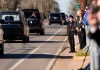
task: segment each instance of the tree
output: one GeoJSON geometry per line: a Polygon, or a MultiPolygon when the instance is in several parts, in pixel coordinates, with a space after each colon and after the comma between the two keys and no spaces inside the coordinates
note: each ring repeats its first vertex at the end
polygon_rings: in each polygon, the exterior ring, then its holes
{"type": "Polygon", "coordinates": [[[57,2],[54,0],[0,0],[0,9],[3,10],[16,10],[18,8],[23,9],[30,8],[34,9],[35,8],[39,9],[40,11],[41,12],[45,15],[47,15],[52,12],[59,12],[60,10],[59,11],[59,6],[57,2]]]}
{"type": "Polygon", "coordinates": [[[70,14],[75,15],[77,11],[76,7],[77,3],[77,2],[78,1],[74,0],[70,2],[69,13],[70,14]]]}
{"type": "Polygon", "coordinates": [[[87,4],[87,6],[90,6],[92,0],[86,0],[87,4]]]}

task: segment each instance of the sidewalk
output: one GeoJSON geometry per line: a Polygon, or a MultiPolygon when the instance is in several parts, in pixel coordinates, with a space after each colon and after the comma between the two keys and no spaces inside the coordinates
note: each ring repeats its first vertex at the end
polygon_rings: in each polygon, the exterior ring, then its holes
{"type": "MultiPolygon", "coordinates": [[[[70,49],[71,48],[67,48],[58,56],[63,56],[65,58],[61,58],[57,59],[52,69],[53,70],[77,70],[81,68],[82,66],[83,61],[84,57],[77,57],[76,58],[75,53],[69,53],[70,49]]],[[[90,57],[88,56],[86,59],[84,66],[84,68],[88,65],[90,61],[90,57]]],[[[67,45],[68,47],[68,44],[67,45]]]]}
{"type": "MultiPolygon", "coordinates": [[[[79,58],[73,57],[76,55],[73,53],[69,53],[69,48],[66,48],[68,49],[64,49],[66,50],[59,55],[62,56],[66,57],[67,58],[57,59],[57,62],[56,60],[55,64],[52,70],[77,70],[81,68],[84,57],[83,58],[79,58]]],[[[85,62],[84,67],[85,67],[89,64],[90,60],[90,58],[87,58],[85,62]]]]}

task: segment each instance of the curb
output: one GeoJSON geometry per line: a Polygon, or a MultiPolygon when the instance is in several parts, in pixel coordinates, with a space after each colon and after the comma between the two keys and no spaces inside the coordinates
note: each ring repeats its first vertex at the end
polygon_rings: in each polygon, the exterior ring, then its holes
{"type": "Polygon", "coordinates": [[[51,60],[51,61],[45,70],[52,70],[54,66],[56,61],[57,61],[57,57],[62,53],[65,48],[62,47],[61,46],[55,55],[58,55],[56,56],[52,59],[51,60]]]}
{"type": "Polygon", "coordinates": [[[56,61],[57,61],[57,58],[61,53],[63,49],[63,48],[60,47],[56,55],[58,55],[52,59],[50,65],[48,65],[46,70],[52,70],[54,66],[56,61]]]}
{"type": "Polygon", "coordinates": [[[58,55],[56,56],[52,59],[51,60],[49,64],[48,64],[46,69],[44,70],[52,70],[54,66],[56,61],[57,61],[57,57],[68,47],[63,47],[66,41],[67,41],[67,37],[64,41],[64,42],[61,47],[60,47],[55,55],[58,55]]]}
{"type": "MultiPolygon", "coordinates": [[[[74,60],[84,60],[85,56],[75,56],[74,54],[73,59],[74,60]]],[[[90,56],[87,56],[86,59],[90,59],[90,56]]]]}

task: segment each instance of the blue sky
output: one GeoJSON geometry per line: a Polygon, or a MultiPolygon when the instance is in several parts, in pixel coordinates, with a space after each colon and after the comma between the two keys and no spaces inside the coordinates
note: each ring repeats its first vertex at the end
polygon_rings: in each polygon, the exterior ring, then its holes
{"type": "Polygon", "coordinates": [[[69,7],[71,6],[70,3],[71,2],[74,0],[56,0],[58,3],[60,7],[61,12],[64,12],[68,14],[69,12],[69,7]]]}

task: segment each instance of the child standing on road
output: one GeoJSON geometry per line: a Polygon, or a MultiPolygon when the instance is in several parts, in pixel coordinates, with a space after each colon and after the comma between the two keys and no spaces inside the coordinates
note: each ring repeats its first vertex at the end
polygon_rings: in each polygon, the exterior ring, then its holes
{"type": "Polygon", "coordinates": [[[76,30],[75,29],[74,17],[71,15],[69,17],[69,21],[67,25],[68,37],[69,42],[70,46],[70,52],[68,53],[72,53],[75,52],[75,47],[74,34],[76,30]]]}

